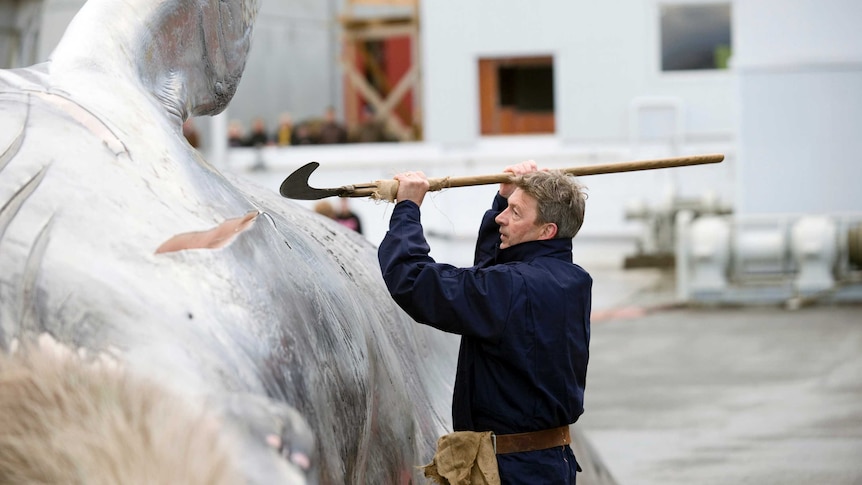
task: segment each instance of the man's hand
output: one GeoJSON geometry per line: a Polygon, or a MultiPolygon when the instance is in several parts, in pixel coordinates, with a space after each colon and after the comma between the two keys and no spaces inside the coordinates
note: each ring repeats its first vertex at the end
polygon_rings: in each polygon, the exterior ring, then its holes
{"type": "MultiPolygon", "coordinates": [[[[508,166],[502,171],[505,173],[509,173],[515,176],[522,175],[526,173],[537,171],[537,166],[536,162],[532,160],[528,160],[515,165],[508,166]]],[[[500,186],[499,192],[502,197],[507,198],[513,193],[516,188],[515,184],[507,183],[502,183],[500,186]]]]}
{"type": "Polygon", "coordinates": [[[399,184],[396,196],[396,201],[410,200],[421,206],[424,197],[428,190],[430,185],[424,173],[420,171],[418,172],[405,172],[397,175],[393,178],[398,180],[399,184]]]}

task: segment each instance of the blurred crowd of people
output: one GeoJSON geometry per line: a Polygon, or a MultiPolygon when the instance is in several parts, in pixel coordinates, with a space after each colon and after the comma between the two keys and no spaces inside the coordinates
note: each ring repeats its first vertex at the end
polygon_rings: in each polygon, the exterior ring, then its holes
{"type": "Polygon", "coordinates": [[[232,147],[249,147],[326,144],[380,142],[397,141],[397,138],[388,133],[383,122],[375,118],[370,109],[366,107],[362,110],[359,123],[355,126],[349,128],[337,118],[334,108],[328,107],[321,119],[309,119],[295,125],[289,113],[282,114],[277,125],[273,130],[269,130],[263,118],[255,118],[248,133],[239,120],[232,120],[228,127],[228,144],[232,147]]]}
{"type": "Polygon", "coordinates": [[[315,204],[314,209],[317,213],[334,220],[340,224],[361,234],[362,234],[362,226],[361,221],[357,214],[350,209],[348,199],[342,197],[339,201],[338,208],[334,207],[328,200],[321,200],[315,204]]]}

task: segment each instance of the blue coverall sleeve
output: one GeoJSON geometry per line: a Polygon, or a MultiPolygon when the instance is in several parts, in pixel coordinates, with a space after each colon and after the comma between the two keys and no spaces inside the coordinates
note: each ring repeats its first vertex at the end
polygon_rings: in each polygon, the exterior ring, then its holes
{"type": "Polygon", "coordinates": [[[378,250],[378,257],[385,283],[396,303],[416,321],[452,333],[492,340],[503,334],[514,296],[520,294],[521,278],[511,272],[504,265],[486,269],[474,268],[459,268],[446,264],[436,263],[429,255],[430,249],[424,236],[418,206],[411,201],[398,202],[392,213],[389,229],[378,250]]]}

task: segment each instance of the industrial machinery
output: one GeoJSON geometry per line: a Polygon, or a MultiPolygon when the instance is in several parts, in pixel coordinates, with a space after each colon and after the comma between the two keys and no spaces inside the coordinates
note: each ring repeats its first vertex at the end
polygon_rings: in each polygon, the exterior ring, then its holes
{"type": "Polygon", "coordinates": [[[862,301],[862,214],[840,215],[771,215],[738,217],[710,215],[695,218],[692,211],[680,211],[676,217],[676,270],[678,299],[682,301],[724,303],[767,303],[784,302],[795,305],[811,301],[862,301]]]}

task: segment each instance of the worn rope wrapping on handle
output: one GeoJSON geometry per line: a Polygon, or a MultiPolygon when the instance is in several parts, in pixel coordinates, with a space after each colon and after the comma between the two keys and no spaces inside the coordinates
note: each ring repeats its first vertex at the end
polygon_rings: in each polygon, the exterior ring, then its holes
{"type": "MultiPolygon", "coordinates": [[[[392,179],[385,180],[379,180],[375,182],[376,187],[371,196],[372,199],[377,200],[385,200],[389,202],[394,202],[396,198],[399,185],[398,180],[392,179]]],[[[438,191],[450,187],[450,177],[446,177],[429,179],[429,191],[438,191]]]]}
{"type": "Polygon", "coordinates": [[[375,182],[376,187],[371,196],[372,199],[377,200],[384,200],[390,202],[395,201],[399,184],[398,180],[392,179],[388,179],[386,180],[379,180],[375,182]]]}
{"type": "Polygon", "coordinates": [[[446,177],[431,179],[429,179],[430,186],[429,191],[439,191],[445,188],[450,187],[449,181],[451,177],[446,177]]]}

